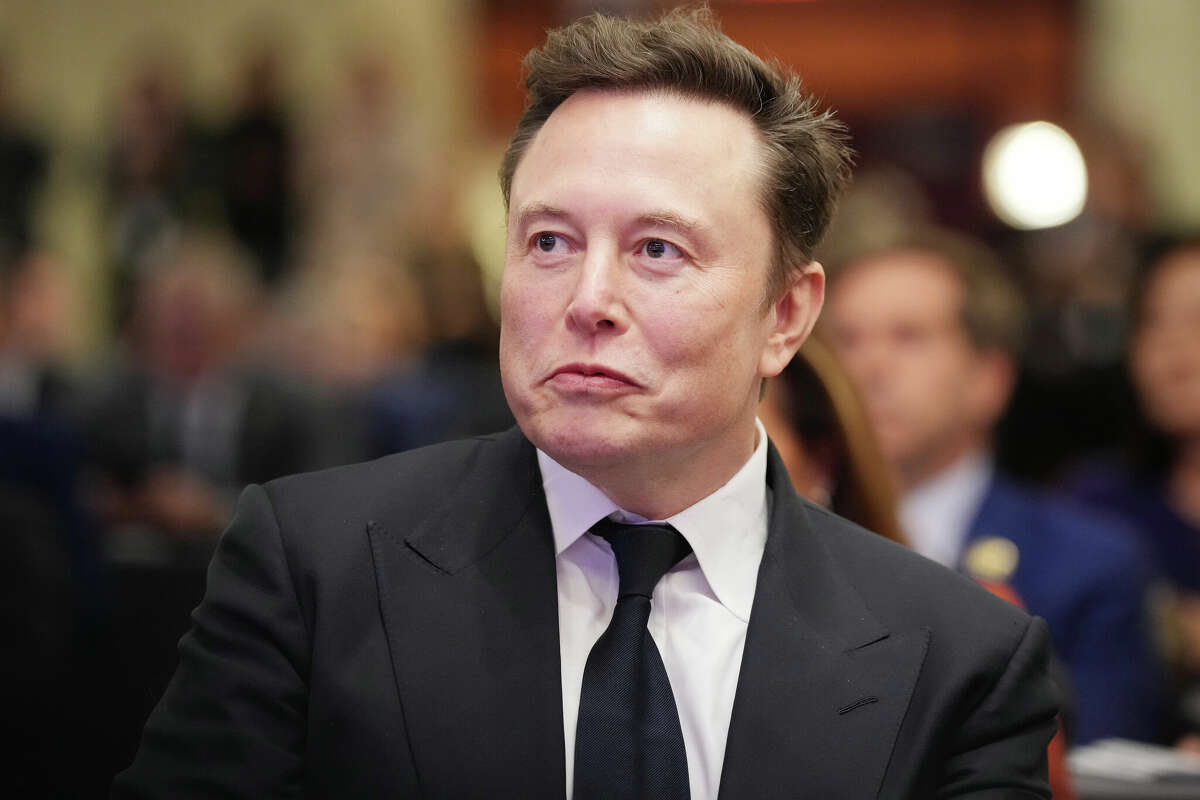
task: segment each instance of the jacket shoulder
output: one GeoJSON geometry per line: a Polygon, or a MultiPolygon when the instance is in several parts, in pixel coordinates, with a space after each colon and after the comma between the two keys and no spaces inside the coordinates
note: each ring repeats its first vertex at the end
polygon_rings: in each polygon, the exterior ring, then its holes
{"type": "Polygon", "coordinates": [[[327,536],[330,530],[349,527],[359,530],[370,521],[414,525],[448,507],[467,502],[485,509],[490,502],[507,495],[524,494],[540,486],[534,449],[515,428],[503,433],[453,441],[386,456],[375,460],[289,476],[266,483],[263,487],[273,507],[285,538],[327,536]]]}
{"type": "Polygon", "coordinates": [[[976,628],[976,635],[983,635],[985,630],[1016,637],[1029,625],[1029,616],[1025,611],[994,595],[975,581],[927,558],[904,546],[865,529],[824,509],[808,504],[807,509],[814,530],[837,564],[871,611],[887,626],[901,629],[912,626],[927,627],[933,631],[976,628]]]}

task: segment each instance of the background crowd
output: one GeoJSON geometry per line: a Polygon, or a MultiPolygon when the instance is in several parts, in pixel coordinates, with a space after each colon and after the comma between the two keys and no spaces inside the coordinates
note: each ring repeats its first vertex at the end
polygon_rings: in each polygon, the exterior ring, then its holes
{"type": "MultiPolygon", "coordinates": [[[[493,175],[512,105],[495,92],[499,81],[517,97],[518,42],[597,4],[571,2],[443,4],[349,4],[359,25],[331,30],[346,46],[320,63],[293,46],[306,5],[248,3],[256,15],[216,15],[239,31],[219,54],[201,48],[218,34],[186,35],[194,19],[163,40],[135,23],[142,4],[113,2],[111,12],[131,28],[103,65],[107,89],[89,106],[67,91],[56,105],[26,40],[51,44],[66,12],[18,2],[0,30],[0,547],[0,617],[4,635],[3,726],[18,742],[13,773],[32,795],[96,796],[132,757],[141,726],[174,668],[174,647],[203,591],[204,568],[243,485],[511,426],[496,367],[495,286],[504,225],[493,175]],[[210,91],[200,99],[191,58],[208,65],[210,91]]],[[[1200,519],[1200,237],[1197,162],[1175,160],[1153,117],[1095,101],[1105,73],[1132,47],[1172,49],[1139,27],[1113,38],[1141,5],[1108,1],[1008,5],[1027,21],[1013,52],[1035,39],[1058,54],[1011,94],[1047,97],[1028,112],[1018,104],[977,106],[944,92],[872,84],[875,93],[814,84],[849,121],[860,162],[824,250],[831,299],[815,340],[770,388],[761,414],[803,494],[987,584],[1049,621],[1069,702],[1064,719],[1066,745],[1119,736],[1189,747],[1200,721],[1200,519]],[[979,158],[992,132],[1035,113],[1052,117],[1079,141],[1090,178],[1083,210],[1068,221],[1032,231],[1006,226],[984,203],[979,158]],[[1191,203],[1178,203],[1178,183],[1192,186],[1191,203]]],[[[771,29],[802,49],[812,29],[868,36],[888,3],[714,3],[717,13],[749,31],[771,29]]],[[[1165,2],[1143,13],[1168,28],[1200,24],[1194,4],[1165,2]]],[[[995,4],[927,3],[971,45],[961,20],[995,4]]],[[[68,80],[96,87],[96,75],[72,73],[70,52],[54,53],[68,80]]],[[[1200,133],[1195,111],[1179,110],[1183,130],[1200,133]]],[[[654,5],[627,1],[606,7],[635,12],[654,5]]],[[[1152,81],[1181,82],[1188,76],[1165,70],[1152,81]]]]}

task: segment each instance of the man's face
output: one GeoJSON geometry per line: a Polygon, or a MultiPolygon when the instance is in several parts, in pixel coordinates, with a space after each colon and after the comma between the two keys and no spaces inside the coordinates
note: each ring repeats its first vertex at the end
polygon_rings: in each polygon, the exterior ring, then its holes
{"type": "MultiPolygon", "coordinates": [[[[689,463],[701,470],[729,460],[735,470],[751,452],[759,376],[777,373],[785,363],[776,330],[777,308],[764,311],[767,271],[773,250],[772,231],[760,204],[761,144],[750,118],[725,106],[656,92],[585,91],[573,95],[550,116],[519,163],[512,185],[502,300],[501,368],[506,396],[522,429],[532,442],[575,472],[648,464],[667,471],[689,463]]],[[[810,305],[820,306],[820,285],[810,305]]]]}
{"type": "Polygon", "coordinates": [[[984,435],[1003,399],[1004,386],[997,382],[995,367],[974,348],[961,321],[962,285],[949,267],[930,254],[900,251],[879,255],[850,266],[831,291],[829,317],[833,343],[863,397],[864,402],[885,456],[910,483],[914,476],[929,477],[961,455],[972,438],[984,435]]]}

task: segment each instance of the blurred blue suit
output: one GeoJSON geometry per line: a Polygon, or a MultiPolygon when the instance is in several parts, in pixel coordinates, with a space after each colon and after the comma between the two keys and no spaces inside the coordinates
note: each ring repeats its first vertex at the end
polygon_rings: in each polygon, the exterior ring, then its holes
{"type": "Polygon", "coordinates": [[[1032,613],[1047,620],[1054,649],[1068,670],[1075,705],[1068,732],[1071,745],[1114,736],[1154,741],[1161,733],[1165,678],[1153,648],[1152,625],[1146,601],[1154,575],[1140,543],[1117,523],[1072,504],[1029,492],[1000,477],[994,477],[964,542],[962,554],[969,553],[973,544],[987,537],[1002,537],[1016,544],[1020,560],[1008,581],[1032,613]]]}

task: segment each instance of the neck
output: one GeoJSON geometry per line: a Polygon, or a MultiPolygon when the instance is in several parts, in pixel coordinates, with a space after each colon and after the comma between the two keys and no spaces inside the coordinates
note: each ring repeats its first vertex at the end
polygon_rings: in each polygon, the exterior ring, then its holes
{"type": "Polygon", "coordinates": [[[1172,505],[1183,517],[1200,528],[1200,435],[1182,443],[1168,478],[1168,496],[1172,505]]]}
{"type": "Polygon", "coordinates": [[[757,429],[753,424],[748,433],[737,437],[735,445],[710,453],[700,446],[668,458],[658,457],[602,467],[586,466],[581,468],[565,465],[597,487],[622,509],[652,520],[666,519],[693,505],[722,487],[743,467],[753,454],[757,444],[757,429]]]}
{"type": "Polygon", "coordinates": [[[935,452],[926,454],[907,460],[897,467],[897,477],[903,492],[909,492],[935,479],[965,459],[985,453],[987,449],[986,438],[979,436],[970,436],[955,442],[950,446],[941,448],[935,452]]]}

